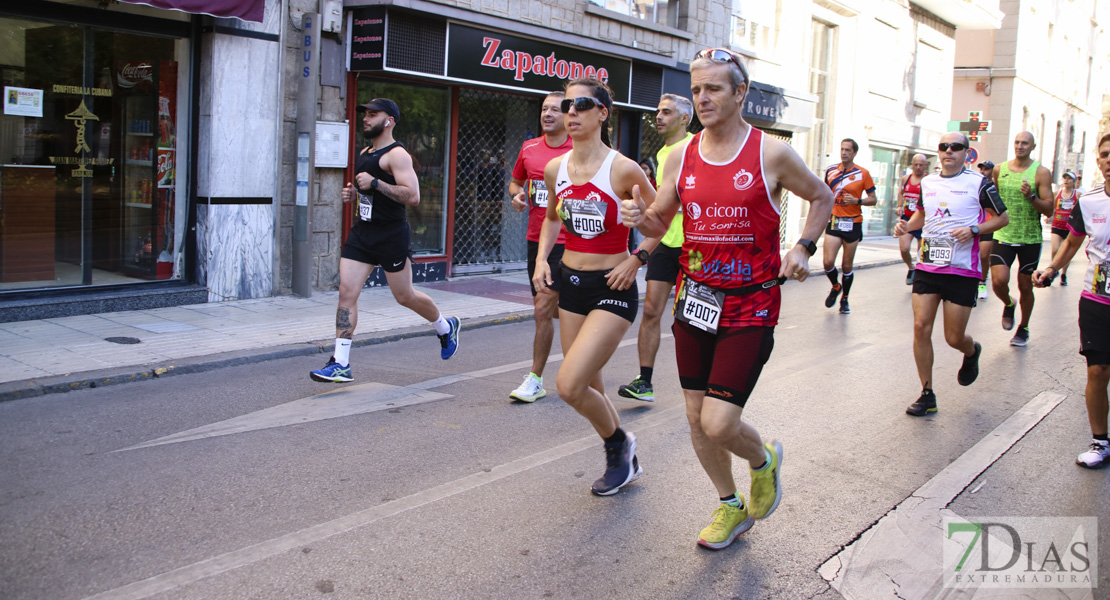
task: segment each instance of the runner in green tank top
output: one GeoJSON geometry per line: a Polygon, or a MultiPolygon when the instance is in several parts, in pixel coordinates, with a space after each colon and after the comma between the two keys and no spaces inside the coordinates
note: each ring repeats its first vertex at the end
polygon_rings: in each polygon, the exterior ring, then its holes
{"type": "Polygon", "coordinates": [[[1036,146],[1032,133],[1024,131],[1015,136],[1014,143],[1015,158],[994,168],[993,178],[1010,215],[1009,224],[995,232],[990,262],[992,286],[996,296],[1004,302],[1002,326],[1006,330],[1013,330],[1016,305],[1009,293],[1010,269],[1016,257],[1019,264],[1018,283],[1021,318],[1018,328],[1010,342],[1012,346],[1026,346],[1029,335],[1029,321],[1034,304],[1032,275],[1038,266],[1043,238],[1040,215],[1050,216],[1054,207],[1054,197],[1051,190],[1052,173],[1029,156],[1036,146]]]}

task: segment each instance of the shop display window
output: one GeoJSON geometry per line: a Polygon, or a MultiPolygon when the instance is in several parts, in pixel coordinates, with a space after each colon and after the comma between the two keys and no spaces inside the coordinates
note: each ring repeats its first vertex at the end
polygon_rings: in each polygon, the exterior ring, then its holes
{"type": "Polygon", "coordinates": [[[0,293],[16,290],[129,283],[178,278],[184,267],[181,258],[185,197],[177,183],[180,164],[178,145],[180,66],[189,46],[183,39],[103,30],[89,26],[0,18],[0,75],[3,79],[4,109],[0,115],[0,293]]]}

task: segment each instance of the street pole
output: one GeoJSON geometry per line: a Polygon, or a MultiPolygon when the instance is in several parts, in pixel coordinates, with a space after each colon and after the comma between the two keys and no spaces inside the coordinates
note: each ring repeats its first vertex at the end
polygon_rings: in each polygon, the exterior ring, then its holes
{"type": "Polygon", "coordinates": [[[305,13],[303,17],[303,37],[298,59],[301,68],[297,96],[297,113],[296,128],[297,132],[296,187],[294,221],[292,278],[292,293],[307,298],[312,295],[311,269],[312,265],[311,242],[313,226],[312,211],[315,195],[314,167],[316,114],[319,89],[319,53],[320,25],[317,13],[305,13]]]}

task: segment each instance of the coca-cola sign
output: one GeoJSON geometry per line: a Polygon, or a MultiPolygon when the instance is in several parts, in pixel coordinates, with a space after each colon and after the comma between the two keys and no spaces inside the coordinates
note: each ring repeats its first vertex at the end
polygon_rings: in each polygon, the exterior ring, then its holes
{"type": "Polygon", "coordinates": [[[121,65],[117,73],[117,83],[121,88],[130,89],[143,82],[153,83],[153,67],[151,63],[147,62],[128,62],[121,65]]]}

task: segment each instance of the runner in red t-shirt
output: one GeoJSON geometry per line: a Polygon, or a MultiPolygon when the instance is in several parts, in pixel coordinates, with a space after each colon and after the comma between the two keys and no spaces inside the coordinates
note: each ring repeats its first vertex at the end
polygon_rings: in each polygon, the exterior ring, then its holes
{"type": "Polygon", "coordinates": [[[742,420],[746,403],[772,350],[781,297],[778,286],[787,277],[802,281],[809,275],[808,260],[817,249],[814,242],[832,213],[833,191],[811,172],[790,145],[764,135],[743,120],[741,110],[749,85],[747,72],[737,56],[724,48],[700,51],[690,65],[692,101],[704,129],[682,150],[668,155],[655,204],[647,207],[637,199],[621,203],[625,225],[638,227],[645,236],[662,236],[681,202],[683,213],[682,279],[676,298],[674,334],[680,381],[684,394],[693,447],[721,500],[710,525],[702,530],[697,543],[714,550],[729,546],[737,536],[774,511],[781,500],[780,468],[783,456],[782,444],[774,440],[765,443],[753,426],[742,420]],[[778,236],[780,201],[785,189],[811,204],[802,239],[781,258],[778,236]],[[732,475],[733,454],[745,460],[751,467],[751,493],[746,506],[732,475]]]}
{"type": "MultiPolygon", "coordinates": [[[[1062,176],[1062,188],[1056,193],[1054,214],[1051,218],[1051,256],[1055,257],[1062,243],[1068,236],[1068,221],[1080,194],[1076,189],[1076,175],[1068,169],[1062,176]]],[[[1067,286],[1067,263],[1059,271],[1061,286],[1067,286]]]]}
{"type": "MultiPolygon", "coordinates": [[[[928,164],[927,158],[922,154],[915,154],[911,160],[911,172],[902,178],[899,193],[899,211],[901,221],[908,221],[916,211],[921,194],[921,180],[927,174],[928,164]]],[[[920,249],[921,229],[908,231],[903,236],[899,237],[899,247],[901,255],[908,268],[906,284],[911,286],[914,278],[914,262],[910,250],[914,238],[918,239],[920,249]]]]}
{"type": "MultiPolygon", "coordinates": [[[[560,105],[565,93],[558,91],[546,95],[541,108],[541,137],[534,138],[524,143],[516,161],[509,186],[513,208],[519,212],[528,209],[527,245],[528,277],[532,290],[536,331],[533,346],[533,362],[531,372],[526,375],[522,384],[510,393],[511,399],[531,403],[547,394],[543,386],[543,372],[549,356],[554,333],[554,319],[557,315],[558,299],[558,284],[551,294],[538,294],[531,282],[535,269],[540,232],[548,202],[548,192],[544,178],[544,169],[551,160],[568,152],[572,147],[572,142],[567,133],[560,105]]],[[[555,246],[548,256],[548,262],[557,283],[559,279],[559,264],[564,250],[565,236],[560,230],[555,246]]]]}

